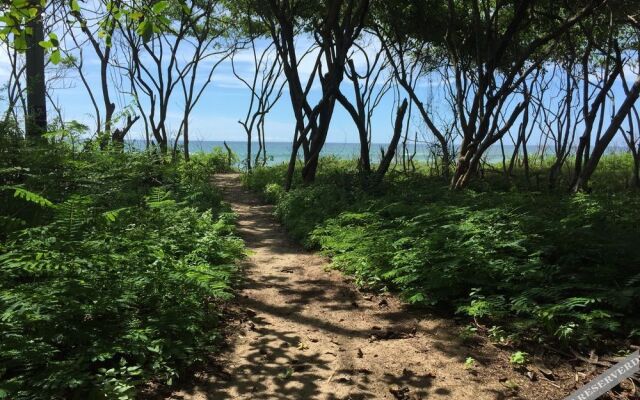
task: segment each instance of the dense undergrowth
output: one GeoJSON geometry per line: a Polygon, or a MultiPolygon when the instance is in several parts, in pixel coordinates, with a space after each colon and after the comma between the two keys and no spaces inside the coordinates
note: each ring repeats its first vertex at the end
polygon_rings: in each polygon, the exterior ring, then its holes
{"type": "MultiPolygon", "coordinates": [[[[503,178],[481,180],[474,189],[451,193],[444,180],[422,174],[391,173],[382,186],[365,190],[353,163],[324,159],[316,184],[309,186],[298,184],[288,193],[281,188],[284,166],[260,169],[245,177],[245,183],[275,204],[277,214],[291,234],[308,246],[319,248],[331,256],[336,267],[354,276],[361,285],[398,290],[409,302],[458,313],[473,319],[495,340],[513,342],[534,340],[571,346],[603,345],[608,339],[639,339],[640,333],[640,255],[640,197],[637,192],[625,190],[617,169],[602,168],[594,181],[595,191],[590,194],[571,195],[556,191],[517,188],[517,182],[504,183],[503,178]]],[[[624,162],[612,155],[603,166],[624,162]]]]}
{"type": "Polygon", "coordinates": [[[219,334],[220,302],[229,297],[235,270],[234,261],[243,255],[243,244],[232,234],[233,216],[221,202],[220,194],[209,184],[208,177],[227,163],[218,156],[198,156],[190,162],[167,162],[155,153],[97,151],[89,148],[73,151],[69,144],[30,146],[12,136],[8,127],[2,127],[0,142],[0,398],[19,399],[132,399],[142,386],[151,381],[170,383],[189,367],[202,360],[214,347],[219,334]]]}

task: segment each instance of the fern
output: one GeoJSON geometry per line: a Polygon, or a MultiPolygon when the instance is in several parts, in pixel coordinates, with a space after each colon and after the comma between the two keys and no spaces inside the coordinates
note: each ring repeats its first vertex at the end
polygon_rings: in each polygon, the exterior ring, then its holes
{"type": "Polygon", "coordinates": [[[14,197],[19,198],[26,201],[31,203],[36,204],[42,207],[53,208],[54,204],[43,196],[20,187],[6,187],[2,189],[14,190],[14,197]]]}
{"type": "Polygon", "coordinates": [[[81,232],[84,224],[88,222],[89,216],[91,211],[90,207],[92,203],[92,199],[87,196],[74,195],[67,200],[57,206],[54,224],[71,237],[76,236],[81,232]]]}
{"type": "Polygon", "coordinates": [[[157,187],[152,189],[150,193],[146,198],[146,203],[149,208],[160,208],[175,205],[176,201],[171,198],[171,192],[161,187],[157,187]]]}
{"type": "Polygon", "coordinates": [[[0,149],[0,327],[0,398],[22,399],[93,398],[135,399],[145,381],[169,382],[193,364],[202,360],[218,338],[218,299],[229,299],[236,269],[234,261],[243,255],[242,242],[232,236],[233,214],[225,213],[218,193],[210,185],[208,179],[212,171],[206,162],[195,170],[182,164],[159,164],[153,155],[141,153],[106,153],[89,151],[73,154],[64,146],[52,145],[42,153],[36,152],[15,159],[25,163],[18,168],[4,165],[4,149],[0,149]],[[38,208],[24,206],[24,202],[37,204],[38,208]]]}
{"type": "Polygon", "coordinates": [[[502,326],[506,335],[517,335],[535,340],[552,342],[558,340],[571,345],[594,345],[612,337],[623,338],[636,328],[639,320],[633,316],[640,305],[640,248],[636,243],[640,233],[640,198],[637,193],[623,192],[571,196],[523,191],[506,192],[489,185],[482,190],[451,193],[437,178],[419,174],[412,176],[390,176],[384,189],[374,193],[361,190],[352,163],[331,161],[322,163],[315,185],[295,185],[293,190],[274,196],[270,196],[272,187],[281,187],[286,169],[281,166],[259,169],[244,177],[246,184],[276,204],[276,213],[293,236],[305,244],[318,247],[333,259],[333,266],[355,277],[357,283],[398,290],[410,302],[447,309],[456,309],[462,314],[502,326]]]}
{"type": "Polygon", "coordinates": [[[103,213],[102,214],[105,219],[109,222],[116,222],[116,219],[117,221],[119,215],[124,212],[131,209],[130,207],[124,207],[118,209],[107,211],[103,213]]]}

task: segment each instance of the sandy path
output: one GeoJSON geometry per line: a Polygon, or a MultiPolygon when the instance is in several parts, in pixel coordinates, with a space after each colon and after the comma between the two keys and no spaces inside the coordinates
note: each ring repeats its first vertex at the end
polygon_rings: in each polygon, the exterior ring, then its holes
{"type": "Polygon", "coordinates": [[[289,239],[272,215],[272,207],[261,204],[256,197],[242,188],[238,175],[218,175],[214,181],[224,192],[225,199],[238,215],[238,232],[252,253],[247,262],[247,281],[239,299],[240,306],[247,310],[248,320],[242,323],[229,348],[220,358],[218,364],[225,370],[203,374],[194,387],[172,394],[173,399],[490,399],[514,398],[500,381],[510,380],[519,383],[522,398],[549,398],[540,392],[533,394],[528,386],[527,379],[511,370],[503,354],[492,350],[488,356],[460,345],[456,329],[447,321],[410,313],[392,296],[359,292],[341,273],[327,269],[327,260],[319,255],[308,252],[289,239]],[[473,374],[464,368],[464,360],[471,352],[480,363],[479,373],[473,374]]]}

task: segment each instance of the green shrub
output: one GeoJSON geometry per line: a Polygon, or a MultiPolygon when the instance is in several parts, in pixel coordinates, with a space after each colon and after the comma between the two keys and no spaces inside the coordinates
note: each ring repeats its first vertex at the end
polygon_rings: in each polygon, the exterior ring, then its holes
{"type": "Polygon", "coordinates": [[[206,165],[208,169],[217,173],[232,172],[238,161],[238,155],[234,153],[229,154],[226,150],[220,147],[214,147],[210,153],[205,153],[203,152],[191,154],[190,161],[195,161],[198,163],[206,165]]]}
{"type": "MultiPolygon", "coordinates": [[[[355,276],[359,284],[398,290],[408,302],[463,314],[502,328],[501,337],[555,341],[571,345],[594,345],[607,339],[631,337],[636,332],[640,319],[635,311],[640,307],[640,248],[635,241],[640,235],[640,198],[637,193],[624,191],[573,196],[563,193],[495,189],[490,186],[480,191],[468,190],[450,193],[442,179],[420,175],[390,174],[382,186],[374,192],[362,189],[360,178],[350,164],[337,165],[332,160],[328,167],[321,169],[316,183],[309,186],[296,185],[291,191],[274,199],[278,216],[294,237],[309,245],[318,247],[332,258],[335,267],[355,276]]],[[[265,188],[272,182],[279,182],[281,169],[261,171],[259,180],[247,177],[249,187],[265,188]]]]}
{"type": "MultiPolygon", "coordinates": [[[[256,192],[264,198],[266,194],[265,191],[268,185],[276,184],[283,187],[287,166],[284,164],[280,164],[272,167],[261,167],[255,168],[249,173],[242,175],[242,179],[245,186],[256,192]]],[[[270,200],[276,200],[275,198],[270,200]]]]}
{"type": "Polygon", "coordinates": [[[336,186],[319,184],[305,188],[294,189],[284,194],[281,198],[276,207],[276,214],[283,222],[285,227],[292,236],[300,241],[304,241],[315,226],[318,221],[333,215],[336,215],[348,205],[352,197],[350,193],[335,188],[336,186]]]}
{"type": "Polygon", "coordinates": [[[209,177],[217,168],[210,158],[195,157],[193,162],[172,164],[151,153],[113,153],[90,151],[75,153],[63,144],[34,149],[16,142],[17,149],[2,149],[1,179],[3,207],[0,216],[18,222],[0,238],[0,306],[0,396],[13,399],[134,398],[140,387],[153,380],[169,384],[195,363],[202,361],[215,347],[219,335],[220,303],[230,297],[236,268],[233,262],[244,254],[241,241],[233,236],[233,215],[220,203],[220,194],[209,184],[209,177]],[[24,212],[24,207],[38,212],[24,212]]]}
{"type": "Polygon", "coordinates": [[[279,184],[275,183],[271,183],[266,186],[264,190],[264,196],[266,201],[270,203],[278,203],[282,198],[285,194],[284,188],[279,184]]]}

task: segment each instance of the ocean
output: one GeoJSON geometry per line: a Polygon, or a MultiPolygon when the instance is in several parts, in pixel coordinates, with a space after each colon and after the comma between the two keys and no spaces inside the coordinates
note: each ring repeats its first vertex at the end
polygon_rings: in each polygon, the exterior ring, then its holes
{"type": "MultiPolygon", "coordinates": [[[[326,143],[321,153],[321,156],[331,156],[340,159],[355,159],[359,157],[360,147],[359,143],[326,143]]],[[[267,156],[267,165],[275,165],[289,161],[292,145],[290,142],[266,142],[267,156]]],[[[189,145],[191,153],[202,152],[210,152],[217,147],[224,149],[224,141],[190,141],[189,145]]],[[[246,159],[247,149],[247,143],[239,141],[228,141],[227,144],[238,157],[241,161],[246,159]]],[[[431,154],[428,147],[424,144],[417,146],[416,155],[414,159],[417,161],[425,161],[431,158],[431,154]]],[[[381,158],[381,148],[386,148],[389,144],[372,144],[370,154],[372,163],[377,163],[381,158]]],[[[498,147],[490,149],[488,156],[488,160],[493,162],[500,161],[502,157],[500,148],[498,147]]],[[[144,149],[146,143],[140,139],[127,142],[133,147],[137,149],[144,149]]],[[[252,143],[252,157],[254,160],[258,147],[258,143],[252,143]]],[[[505,151],[508,158],[513,150],[513,146],[505,146],[505,151]]],[[[413,147],[411,144],[410,148],[412,151],[413,147]]]]}
{"type": "MultiPolygon", "coordinates": [[[[359,158],[360,147],[359,143],[325,143],[320,156],[329,156],[341,159],[355,159],[359,158]]],[[[267,165],[276,165],[289,161],[292,144],[288,142],[267,142],[267,165]]],[[[224,141],[197,141],[190,141],[190,149],[191,153],[202,152],[207,153],[218,147],[224,150],[224,141]]],[[[238,157],[238,166],[242,166],[247,154],[246,141],[228,141],[227,144],[238,157]]],[[[419,142],[414,160],[423,162],[432,159],[432,154],[429,147],[424,143],[419,142]]],[[[492,163],[500,163],[502,159],[502,150],[500,145],[493,145],[485,154],[486,161],[492,163]]],[[[370,156],[372,163],[378,163],[381,158],[380,148],[386,148],[388,144],[371,144],[370,156]]],[[[623,153],[628,151],[627,147],[613,144],[607,148],[607,153],[623,153]]],[[[145,140],[132,140],[127,143],[134,148],[140,150],[145,148],[145,140]]],[[[514,146],[504,144],[504,151],[508,162],[514,150],[514,146]]],[[[252,145],[252,164],[259,146],[255,141],[252,145]]],[[[534,156],[538,149],[537,146],[529,145],[528,148],[530,156],[534,156]]],[[[553,158],[553,146],[549,145],[544,153],[553,158]]],[[[401,155],[400,148],[397,154],[401,155]]],[[[413,149],[412,143],[409,149],[413,149]]],[[[301,157],[301,150],[299,156],[301,157]]]]}

